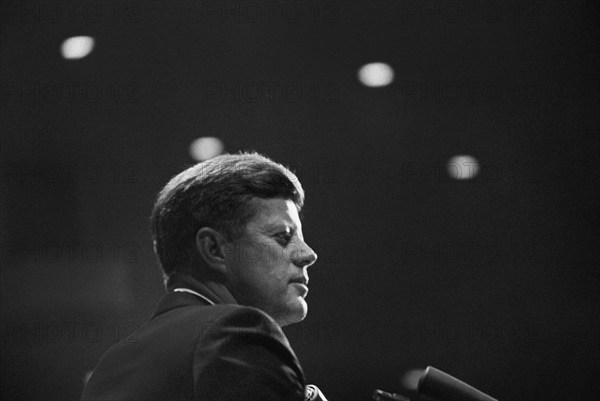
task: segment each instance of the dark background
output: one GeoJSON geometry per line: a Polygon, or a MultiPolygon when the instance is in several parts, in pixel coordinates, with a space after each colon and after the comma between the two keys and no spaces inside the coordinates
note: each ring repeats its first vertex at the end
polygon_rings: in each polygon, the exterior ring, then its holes
{"type": "Polygon", "coordinates": [[[369,1],[219,3],[182,1],[2,2],[1,46],[2,115],[1,132],[1,239],[2,400],[77,400],[85,377],[108,347],[130,333],[148,317],[163,291],[161,276],[152,252],[148,217],[156,194],[169,178],[194,162],[187,151],[191,140],[203,136],[219,136],[229,152],[256,150],[295,169],[307,193],[304,228],[306,239],[321,257],[311,270],[310,313],[305,322],[285,329],[310,381],[318,384],[330,400],[368,400],[375,387],[410,395],[401,382],[406,371],[433,365],[502,400],[589,400],[598,397],[598,213],[595,193],[598,183],[598,59],[597,7],[593,1],[535,2],[369,1]],[[395,70],[395,82],[383,88],[367,88],[356,79],[359,67],[374,60],[388,63],[395,70]],[[473,180],[452,180],[445,171],[448,158],[465,153],[478,159],[482,170],[473,180]],[[80,60],[64,60],[58,51],[63,40],[73,35],[91,35],[97,40],[92,54],[80,60]]]}

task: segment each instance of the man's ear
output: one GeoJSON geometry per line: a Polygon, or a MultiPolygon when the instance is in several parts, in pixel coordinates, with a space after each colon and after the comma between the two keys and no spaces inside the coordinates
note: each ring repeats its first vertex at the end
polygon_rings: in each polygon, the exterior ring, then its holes
{"type": "Polygon", "coordinates": [[[209,227],[203,227],[197,231],[195,239],[196,250],[205,262],[208,268],[212,269],[217,272],[223,274],[227,273],[225,249],[227,242],[221,233],[209,227]]]}

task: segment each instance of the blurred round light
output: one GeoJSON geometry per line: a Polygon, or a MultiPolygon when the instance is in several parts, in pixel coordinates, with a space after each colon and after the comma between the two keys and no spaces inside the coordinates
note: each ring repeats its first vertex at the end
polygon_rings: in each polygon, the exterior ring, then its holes
{"type": "Polygon", "coordinates": [[[215,137],[202,137],[194,140],[190,145],[190,154],[192,158],[198,161],[204,161],[219,155],[223,152],[224,148],[223,142],[219,139],[215,137]]]}
{"type": "Polygon", "coordinates": [[[380,87],[388,85],[393,81],[394,77],[394,72],[391,66],[387,64],[378,62],[374,63],[367,64],[361,67],[358,72],[358,78],[360,82],[366,86],[371,87],[380,87]]]}
{"type": "Polygon", "coordinates": [[[61,50],[62,56],[66,59],[80,59],[90,54],[94,47],[95,41],[93,37],[87,36],[77,36],[66,39],[61,46],[61,50]]]}
{"type": "Polygon", "coordinates": [[[479,164],[477,160],[473,157],[468,155],[458,155],[453,157],[448,161],[447,165],[447,169],[448,175],[452,178],[459,180],[465,180],[474,178],[478,174],[479,170],[479,164]]]}

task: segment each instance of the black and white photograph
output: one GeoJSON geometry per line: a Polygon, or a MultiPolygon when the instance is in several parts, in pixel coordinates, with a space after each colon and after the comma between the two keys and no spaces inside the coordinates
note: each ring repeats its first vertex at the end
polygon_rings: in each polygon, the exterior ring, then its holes
{"type": "Polygon", "coordinates": [[[600,218],[598,192],[600,164],[599,2],[587,0],[1,0],[0,7],[0,399],[15,401],[582,401],[600,398],[600,218]]]}

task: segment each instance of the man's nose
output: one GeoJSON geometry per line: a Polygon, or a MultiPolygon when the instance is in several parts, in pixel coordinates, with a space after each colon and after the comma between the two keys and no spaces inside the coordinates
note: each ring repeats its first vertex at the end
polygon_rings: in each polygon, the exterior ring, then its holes
{"type": "Polygon", "coordinates": [[[301,244],[299,244],[293,255],[293,263],[297,266],[302,268],[310,266],[315,263],[318,257],[316,253],[303,241],[301,241],[301,244]]]}

